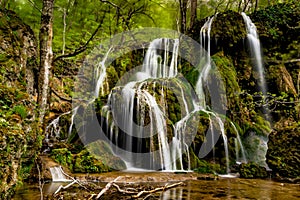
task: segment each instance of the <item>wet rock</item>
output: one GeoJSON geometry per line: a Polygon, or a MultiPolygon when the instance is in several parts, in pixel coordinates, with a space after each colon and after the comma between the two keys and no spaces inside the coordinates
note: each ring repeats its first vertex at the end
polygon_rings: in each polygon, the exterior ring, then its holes
{"type": "Polygon", "coordinates": [[[240,165],[239,174],[240,172],[240,177],[245,178],[264,178],[268,177],[268,175],[267,171],[265,167],[262,167],[255,163],[251,162],[249,163],[243,163],[240,165]]]}

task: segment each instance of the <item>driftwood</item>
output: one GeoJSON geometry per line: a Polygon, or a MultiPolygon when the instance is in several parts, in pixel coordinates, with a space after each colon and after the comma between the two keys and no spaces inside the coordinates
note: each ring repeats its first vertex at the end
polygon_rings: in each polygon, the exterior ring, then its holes
{"type": "Polygon", "coordinates": [[[134,195],[133,194],[133,198],[138,198],[143,195],[148,194],[156,193],[156,192],[160,191],[164,191],[168,189],[176,187],[180,185],[182,185],[185,183],[181,182],[177,182],[179,183],[175,183],[170,185],[165,185],[164,187],[156,188],[152,190],[146,191],[144,190],[139,192],[138,194],[134,195]]]}
{"type": "Polygon", "coordinates": [[[176,187],[185,184],[182,182],[180,182],[169,185],[167,184],[163,187],[156,188],[152,190],[144,190],[139,192],[133,191],[131,191],[127,189],[126,190],[122,189],[116,184],[112,182],[112,186],[114,186],[120,193],[132,195],[132,198],[138,198],[144,195],[148,194],[147,196],[151,194],[155,193],[159,191],[164,191],[168,189],[176,187]]]}
{"type": "Polygon", "coordinates": [[[97,199],[98,199],[107,191],[108,191],[115,181],[116,182],[120,177],[119,175],[117,178],[108,183],[107,184],[99,193],[96,198],[97,199]]]}
{"type": "MultiPolygon", "coordinates": [[[[132,199],[136,199],[140,198],[144,196],[143,200],[148,198],[148,197],[153,195],[155,193],[160,191],[164,191],[178,186],[184,185],[184,183],[183,182],[179,182],[171,184],[166,184],[165,186],[156,188],[151,190],[146,190],[138,191],[138,189],[134,188],[127,188],[123,189],[116,183],[121,177],[122,176],[118,176],[118,177],[111,181],[106,184],[104,188],[97,194],[91,194],[91,195],[88,199],[90,200],[96,198],[94,199],[98,199],[100,198],[106,193],[110,190],[111,187],[115,187],[118,192],[126,195],[130,195],[132,199]]],[[[55,191],[54,195],[58,194],[62,189],[66,189],[73,185],[77,183],[79,185],[87,190],[90,190],[83,185],[79,181],[62,171],[64,174],[73,180],[72,182],[65,186],[60,185],[58,189],[55,191]]]]}
{"type": "Polygon", "coordinates": [[[54,195],[55,195],[59,192],[60,192],[61,189],[66,189],[73,185],[74,184],[79,182],[76,180],[73,181],[69,184],[65,186],[60,185],[56,191],[55,191],[54,195]]]}
{"type": "Polygon", "coordinates": [[[60,165],[61,172],[66,176],[72,180],[72,182],[65,186],[60,185],[56,191],[55,191],[54,195],[55,195],[59,192],[60,192],[61,189],[66,189],[70,187],[71,186],[76,183],[80,186],[87,190],[89,189],[87,188],[78,180],[77,180],[73,177],[64,172],[61,166],[60,165]]]}

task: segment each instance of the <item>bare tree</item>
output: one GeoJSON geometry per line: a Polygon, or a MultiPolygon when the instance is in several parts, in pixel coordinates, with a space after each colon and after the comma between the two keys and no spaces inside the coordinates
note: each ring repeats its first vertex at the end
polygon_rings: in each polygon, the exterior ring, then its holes
{"type": "Polygon", "coordinates": [[[39,123],[42,127],[48,103],[49,88],[50,74],[50,69],[52,65],[53,55],[52,49],[53,27],[53,12],[54,0],[43,0],[43,5],[41,19],[41,24],[39,36],[40,48],[40,64],[38,82],[38,93],[39,115],[39,123]]]}

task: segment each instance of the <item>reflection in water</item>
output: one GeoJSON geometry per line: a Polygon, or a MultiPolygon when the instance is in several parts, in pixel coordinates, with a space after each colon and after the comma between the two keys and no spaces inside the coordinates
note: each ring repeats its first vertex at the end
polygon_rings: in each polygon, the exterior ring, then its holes
{"type": "MultiPolygon", "coordinates": [[[[228,178],[222,178],[219,180],[202,180],[186,181],[186,185],[168,190],[164,192],[153,194],[156,199],[167,200],[180,200],[184,199],[187,200],[210,199],[262,199],[271,200],[276,199],[280,200],[284,199],[293,200],[300,199],[300,184],[292,184],[276,182],[269,180],[252,179],[228,178]]],[[[31,200],[40,199],[39,194],[37,187],[27,186],[19,190],[13,199],[16,200],[31,200]]],[[[45,184],[44,191],[45,194],[50,194],[55,192],[57,188],[60,184],[56,183],[52,183],[50,184],[45,184]]],[[[71,190],[68,191],[72,192],[71,190]]],[[[161,183],[163,185],[165,184],[161,183]]]]}
{"type": "Polygon", "coordinates": [[[200,199],[260,199],[271,200],[276,199],[280,200],[285,199],[291,200],[295,199],[300,199],[300,184],[295,184],[281,183],[268,180],[262,180],[254,179],[256,180],[242,179],[231,179],[223,179],[216,181],[190,181],[186,182],[186,186],[171,189],[160,194],[160,196],[155,196],[160,199],[165,200],[180,200],[185,199],[189,200],[200,199]]]}

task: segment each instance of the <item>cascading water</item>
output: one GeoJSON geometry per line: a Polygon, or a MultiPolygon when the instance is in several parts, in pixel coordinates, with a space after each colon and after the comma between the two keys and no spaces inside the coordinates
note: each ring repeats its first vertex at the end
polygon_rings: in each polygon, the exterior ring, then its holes
{"type": "MultiPolygon", "coordinates": [[[[218,131],[211,128],[212,147],[218,141],[214,141],[215,135],[221,135],[223,139],[225,151],[227,172],[229,173],[229,162],[227,138],[224,129],[224,123],[217,114],[207,110],[204,88],[211,69],[210,54],[210,31],[213,18],[212,16],[201,30],[201,43],[208,52],[207,54],[201,54],[202,58],[201,68],[196,86],[197,98],[186,98],[187,94],[191,88],[184,88],[183,83],[178,76],[178,71],[177,62],[178,58],[179,39],[158,38],[151,42],[140,71],[134,74],[134,78],[128,79],[132,82],[127,82],[116,87],[111,91],[108,98],[107,105],[103,106],[101,112],[106,119],[101,122],[109,138],[116,146],[121,147],[131,154],[127,155],[112,146],[114,153],[124,159],[128,168],[132,167],[133,170],[140,169],[159,169],[167,171],[190,170],[190,165],[189,142],[185,139],[191,128],[188,123],[198,111],[203,111],[210,116],[210,126],[214,124],[220,127],[218,131]],[[172,90],[178,98],[184,109],[181,110],[181,118],[173,124],[168,121],[166,89],[167,85],[172,83],[172,90]],[[158,152],[148,157],[137,158],[133,156],[134,152],[143,152],[146,148],[148,150],[158,152]],[[159,97],[154,93],[160,93],[159,97]]],[[[111,48],[106,54],[104,58],[96,67],[94,80],[95,86],[93,98],[88,104],[92,104],[98,96],[104,92],[104,84],[106,76],[106,70],[105,63],[111,48]]],[[[74,117],[78,111],[78,107],[74,107],[71,119],[71,125],[69,129],[69,137],[72,130],[74,117]]]]}
{"type": "Polygon", "coordinates": [[[207,50],[207,53],[203,51],[200,52],[200,59],[204,60],[204,66],[198,78],[198,80],[196,84],[196,92],[198,96],[201,103],[200,102],[200,107],[201,105],[204,109],[206,107],[205,98],[205,94],[203,90],[204,81],[206,81],[208,74],[211,68],[210,48],[210,35],[211,27],[214,17],[210,17],[212,18],[208,18],[208,19],[202,27],[200,31],[200,44],[203,48],[207,50]]]}
{"type": "MultiPolygon", "coordinates": [[[[45,143],[46,141],[48,148],[44,151],[46,152],[49,150],[49,146],[51,146],[49,143],[50,138],[55,138],[55,139],[60,137],[61,128],[59,124],[60,120],[61,117],[65,115],[72,114],[70,120],[70,125],[68,129],[68,134],[66,138],[64,139],[68,139],[71,135],[73,129],[74,123],[74,119],[77,114],[79,107],[80,106],[76,106],[70,111],[63,113],[49,123],[45,130],[46,135],[45,139],[45,143]]],[[[113,48],[110,48],[105,55],[103,61],[99,62],[95,71],[93,74],[95,74],[96,85],[95,86],[94,97],[89,103],[88,101],[89,104],[94,102],[95,100],[99,95],[99,91],[103,92],[103,85],[106,75],[106,71],[105,62],[108,56],[112,49],[113,48]]]]}
{"type": "Polygon", "coordinates": [[[61,166],[57,166],[55,167],[50,167],[50,172],[52,177],[52,181],[55,182],[68,182],[72,180],[68,179],[67,178],[64,174],[63,169],[62,170],[61,166]]]}
{"type": "Polygon", "coordinates": [[[44,140],[47,145],[47,149],[44,150],[44,152],[46,152],[50,150],[49,148],[52,144],[50,143],[54,141],[49,141],[52,139],[57,140],[61,140],[61,128],[59,122],[61,117],[65,115],[67,115],[71,113],[71,111],[69,111],[60,115],[49,123],[45,130],[46,135],[44,140]]]}
{"type": "MultiPolygon", "coordinates": [[[[226,172],[230,174],[229,163],[229,159],[228,142],[227,137],[225,133],[224,126],[224,124],[222,120],[218,115],[217,113],[214,113],[206,110],[206,102],[204,88],[205,83],[207,80],[210,71],[212,66],[211,65],[211,60],[210,51],[211,47],[210,42],[210,38],[211,26],[214,19],[214,15],[213,17],[209,17],[205,24],[201,27],[200,32],[200,44],[205,50],[206,48],[207,53],[203,53],[203,51],[201,51],[200,57],[203,61],[204,62],[202,70],[200,73],[196,86],[196,92],[198,96],[200,103],[198,103],[198,107],[197,109],[201,110],[212,116],[208,119],[210,120],[211,143],[212,145],[216,143],[214,140],[215,137],[214,134],[218,134],[213,128],[213,120],[218,124],[222,138],[224,143],[224,147],[226,163],[226,172]]],[[[212,147],[213,151],[213,160],[215,160],[215,152],[214,147],[212,147]]]]}
{"type": "MultiPolygon", "coordinates": [[[[157,134],[157,147],[155,147],[154,141],[151,141],[151,148],[157,148],[158,155],[153,155],[150,162],[150,166],[153,166],[159,159],[160,168],[167,171],[174,170],[183,170],[183,163],[182,154],[188,151],[184,140],[180,132],[180,121],[174,125],[174,135],[171,142],[169,142],[166,117],[167,114],[165,109],[166,105],[166,99],[164,96],[164,89],[163,85],[167,83],[167,79],[175,79],[177,72],[177,61],[179,41],[178,39],[173,40],[165,38],[161,38],[153,41],[150,45],[145,57],[142,69],[136,76],[138,81],[131,81],[121,88],[120,94],[116,94],[112,93],[108,102],[111,108],[118,106],[117,112],[112,115],[116,118],[112,126],[116,125],[128,134],[130,134],[139,138],[145,138],[148,132],[157,134]],[[148,91],[148,79],[157,80],[157,83],[154,81],[152,90],[156,89],[161,91],[160,102],[148,91]],[[143,123],[148,116],[150,122],[149,131],[145,130],[143,123]],[[137,125],[134,120],[134,115],[139,115],[141,125],[137,125]],[[118,98],[121,93],[122,101],[120,102],[118,98]],[[179,163],[177,167],[175,160],[179,159],[179,163]],[[170,48],[172,48],[172,54],[170,55],[170,48]],[[146,107],[148,108],[148,112],[145,111],[146,107]],[[163,84],[159,86],[155,85],[163,84]]],[[[142,147],[137,147],[138,144],[133,144],[132,137],[127,137],[124,145],[126,150],[133,151],[132,147],[135,146],[136,150],[140,152],[142,147]]],[[[182,99],[185,106],[185,113],[188,113],[188,107],[184,96],[182,99]]],[[[176,85],[180,88],[181,95],[184,92],[179,83],[176,85]]],[[[134,168],[140,167],[137,162],[135,165],[131,163],[134,168]]]]}
{"type": "Polygon", "coordinates": [[[236,127],[233,122],[230,122],[232,126],[233,127],[236,134],[235,142],[236,158],[236,162],[239,163],[247,163],[246,155],[244,146],[242,142],[238,131],[236,127]],[[242,156],[240,159],[240,152],[242,156]]]}
{"type": "Polygon", "coordinates": [[[252,62],[258,72],[259,76],[259,87],[263,95],[266,95],[267,93],[267,88],[265,79],[264,75],[264,71],[262,55],[261,46],[260,41],[258,36],[257,31],[255,24],[251,21],[250,17],[248,16],[243,12],[241,14],[243,18],[246,25],[247,35],[249,46],[251,52],[252,62]]]}
{"type": "MultiPolygon", "coordinates": [[[[259,76],[259,88],[263,95],[263,101],[267,93],[267,87],[264,75],[264,69],[262,55],[261,47],[260,42],[255,24],[251,21],[250,17],[248,16],[243,12],[241,14],[246,25],[247,35],[247,36],[249,43],[250,53],[251,51],[252,62],[258,72],[259,76]]],[[[266,158],[265,158],[267,151],[267,146],[268,136],[260,136],[262,137],[252,136],[259,139],[260,140],[262,152],[257,153],[259,159],[251,159],[249,160],[254,161],[259,164],[268,168],[266,161],[265,163],[266,158]]],[[[263,105],[263,112],[266,113],[266,119],[270,121],[270,117],[268,109],[266,109],[263,105]]]]}
{"type": "MultiPolygon", "coordinates": [[[[226,160],[227,173],[229,173],[229,154],[227,137],[225,133],[223,121],[218,114],[211,111],[208,107],[206,100],[205,88],[208,81],[212,66],[210,54],[210,35],[211,27],[214,17],[210,17],[201,29],[200,34],[200,43],[206,51],[204,54],[201,50],[200,59],[200,64],[202,67],[199,71],[199,76],[195,86],[196,98],[186,98],[187,90],[183,86],[179,79],[177,63],[178,57],[179,40],[175,39],[159,38],[152,41],[145,56],[141,70],[133,75],[135,77],[125,84],[121,84],[115,87],[110,93],[108,98],[107,105],[103,106],[101,112],[104,119],[102,122],[109,139],[117,146],[124,148],[128,152],[142,152],[145,150],[154,151],[158,153],[147,158],[147,161],[128,156],[123,156],[117,149],[113,149],[116,154],[123,158],[128,163],[128,167],[143,169],[156,169],[157,162],[160,169],[169,171],[190,169],[190,161],[189,146],[185,136],[189,133],[189,127],[188,123],[196,112],[202,111],[209,116],[209,126],[211,145],[216,144],[215,135],[220,135],[224,143],[224,149],[226,160]],[[171,83],[177,86],[173,90],[179,92],[174,96],[177,96],[183,108],[181,112],[181,118],[174,122],[170,122],[168,114],[168,109],[166,85],[171,83]],[[218,127],[217,130],[212,127],[218,127]],[[128,134],[125,137],[123,133],[128,134]]],[[[251,21],[249,17],[242,13],[244,19],[247,26],[248,37],[254,63],[258,70],[261,90],[266,95],[266,88],[263,73],[263,68],[259,41],[254,24],[251,21]]],[[[105,63],[111,50],[110,48],[102,61],[98,63],[94,72],[94,85],[92,93],[93,99],[87,103],[92,104],[97,98],[105,93],[104,85],[106,77],[106,68],[105,63]]],[[[239,134],[235,127],[236,135],[236,147],[237,157],[237,161],[241,162],[246,161],[246,155],[239,134]]],[[[60,117],[50,123],[45,131],[58,137],[60,133],[60,128],[58,124],[60,117]]],[[[77,113],[79,107],[74,107],[71,119],[71,126],[69,127],[68,136],[71,135],[73,125],[74,117],[77,113]]],[[[213,149],[213,158],[215,161],[215,149],[206,146],[207,149],[213,149]]],[[[71,113],[67,112],[62,115],[71,113]]]]}

